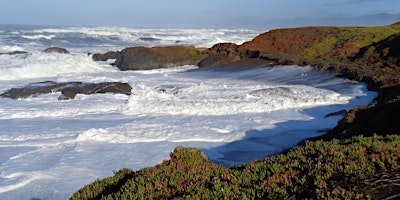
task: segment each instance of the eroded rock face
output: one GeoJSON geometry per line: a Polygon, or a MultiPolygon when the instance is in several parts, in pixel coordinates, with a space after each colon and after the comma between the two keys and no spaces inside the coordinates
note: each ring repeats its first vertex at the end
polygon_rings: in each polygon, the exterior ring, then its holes
{"type": "Polygon", "coordinates": [[[258,58],[259,56],[259,52],[245,49],[239,49],[239,46],[233,43],[219,43],[208,49],[204,52],[209,56],[200,61],[201,62],[197,65],[200,67],[219,66],[239,61],[249,58],[258,58]]]}
{"type": "Polygon", "coordinates": [[[17,99],[21,98],[34,97],[44,94],[51,93],[60,92],[63,94],[57,99],[61,100],[74,99],[77,94],[87,94],[85,95],[100,93],[117,93],[130,95],[132,87],[128,83],[114,82],[90,83],[77,82],[59,83],[51,81],[47,81],[43,82],[38,82],[29,84],[26,86],[18,88],[13,88],[4,92],[5,93],[0,94],[0,97],[8,98],[17,99]]]}

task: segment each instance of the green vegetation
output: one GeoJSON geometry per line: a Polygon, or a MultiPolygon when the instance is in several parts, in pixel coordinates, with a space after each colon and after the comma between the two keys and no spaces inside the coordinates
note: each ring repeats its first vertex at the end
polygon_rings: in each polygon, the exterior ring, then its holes
{"type": "Polygon", "coordinates": [[[201,50],[194,48],[188,48],[187,52],[190,56],[191,58],[196,60],[199,59],[200,59],[201,54],[201,50]]]}
{"type": "Polygon", "coordinates": [[[392,26],[374,27],[336,27],[331,29],[330,33],[325,35],[321,41],[321,42],[305,50],[303,55],[307,58],[345,58],[349,56],[353,56],[358,52],[360,48],[368,46],[381,41],[387,38],[392,35],[400,32],[400,26],[396,26],[392,26]]]}
{"type": "Polygon", "coordinates": [[[314,199],[336,198],[343,199],[361,199],[395,197],[400,197],[400,136],[396,135],[382,136],[375,135],[371,137],[360,136],[345,140],[306,142],[305,145],[296,147],[284,154],[258,161],[251,162],[242,166],[227,168],[210,163],[200,150],[188,148],[177,147],[171,155],[170,159],[157,166],[136,171],[125,169],[115,172],[114,176],[93,182],[75,193],[71,199],[169,199],[173,198],[180,199],[303,199],[307,198],[314,199]]]}

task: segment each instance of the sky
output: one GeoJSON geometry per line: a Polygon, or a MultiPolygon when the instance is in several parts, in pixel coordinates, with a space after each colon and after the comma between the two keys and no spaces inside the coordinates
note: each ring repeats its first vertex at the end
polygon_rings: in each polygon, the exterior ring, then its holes
{"type": "Polygon", "coordinates": [[[124,26],[142,28],[242,28],[257,29],[321,25],[366,26],[387,25],[400,20],[400,0],[275,0],[0,0],[0,24],[49,25],[96,26],[124,26]]]}

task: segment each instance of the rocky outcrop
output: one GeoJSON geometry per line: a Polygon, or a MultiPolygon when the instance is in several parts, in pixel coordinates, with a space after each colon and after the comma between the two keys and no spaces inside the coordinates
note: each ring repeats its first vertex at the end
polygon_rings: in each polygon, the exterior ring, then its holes
{"type": "Polygon", "coordinates": [[[38,82],[29,84],[26,86],[18,88],[13,88],[4,92],[5,93],[0,94],[0,97],[16,99],[23,98],[31,97],[35,97],[44,94],[59,92],[63,94],[57,99],[61,100],[74,99],[77,94],[87,94],[85,95],[100,93],[114,93],[125,94],[130,95],[132,88],[128,83],[114,82],[88,83],[79,82],[75,82],[59,83],[51,81],[47,81],[43,82],[38,82]]]}
{"type": "Polygon", "coordinates": [[[239,46],[233,43],[219,43],[208,49],[202,48],[198,48],[191,46],[177,46],[155,47],[150,48],[148,47],[130,47],[118,52],[108,52],[104,54],[93,54],[92,59],[95,61],[106,61],[110,59],[116,59],[115,64],[120,69],[124,71],[127,70],[144,70],[162,68],[166,68],[185,65],[197,65],[200,67],[219,66],[243,60],[249,58],[259,58],[259,52],[245,49],[239,49],[239,46]]]}
{"type": "Polygon", "coordinates": [[[70,53],[67,49],[58,47],[48,47],[50,48],[46,48],[44,51],[44,52],[49,53],[57,53],[64,54],[68,54],[70,53]]]}
{"type": "Polygon", "coordinates": [[[150,48],[146,47],[132,47],[124,49],[120,52],[116,59],[115,65],[121,70],[125,71],[128,70],[148,70],[158,68],[167,68],[176,66],[189,65],[197,65],[206,55],[202,53],[203,49],[196,48],[192,46],[187,47],[185,46],[168,46],[166,47],[154,47],[150,48]]]}

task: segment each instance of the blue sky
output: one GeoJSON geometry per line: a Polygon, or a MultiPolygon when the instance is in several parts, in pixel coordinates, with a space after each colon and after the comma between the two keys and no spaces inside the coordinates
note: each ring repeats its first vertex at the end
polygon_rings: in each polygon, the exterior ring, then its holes
{"type": "Polygon", "coordinates": [[[148,28],[245,28],[260,29],[282,27],[290,27],[316,25],[353,25],[368,26],[389,24],[400,20],[400,0],[276,0],[146,0],[0,0],[0,24],[63,25],[114,26],[123,26],[148,28]]]}

